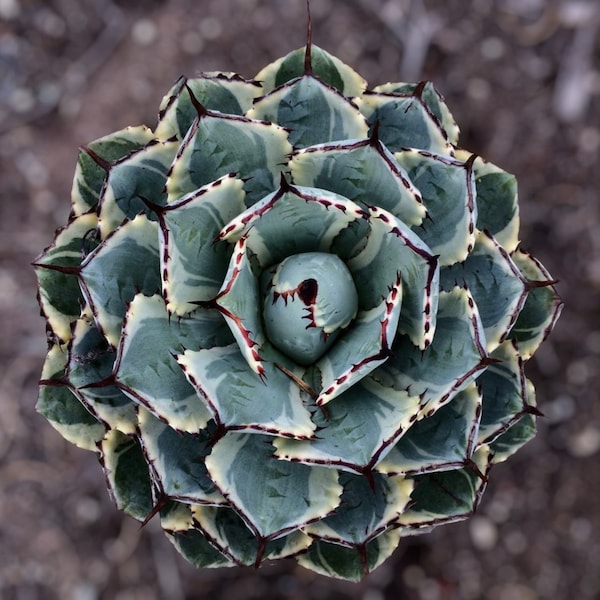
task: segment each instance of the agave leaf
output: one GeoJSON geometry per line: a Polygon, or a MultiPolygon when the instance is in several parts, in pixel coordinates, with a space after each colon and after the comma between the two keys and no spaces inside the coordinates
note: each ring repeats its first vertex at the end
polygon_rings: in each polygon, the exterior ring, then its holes
{"type": "Polygon", "coordinates": [[[204,74],[200,77],[191,79],[181,77],[162,100],[159,111],[159,120],[156,130],[156,136],[163,141],[174,137],[182,141],[197,115],[195,103],[200,103],[205,109],[233,115],[243,115],[251,106],[254,99],[263,93],[260,84],[254,81],[248,81],[235,74],[217,72],[204,74]],[[194,97],[193,101],[190,95],[190,90],[194,97]]]}
{"type": "Polygon", "coordinates": [[[485,339],[483,335],[483,328],[474,302],[467,290],[456,288],[450,292],[440,293],[438,316],[436,331],[431,345],[423,352],[414,346],[407,337],[400,337],[395,344],[391,358],[371,374],[381,385],[398,390],[407,390],[411,396],[420,396],[423,416],[431,416],[439,407],[447,402],[459,391],[467,386],[486,365],[485,339]]]}
{"type": "Polygon", "coordinates": [[[74,323],[73,336],[69,345],[69,359],[67,373],[69,383],[74,387],[90,412],[111,429],[118,429],[124,433],[131,434],[136,433],[137,419],[136,404],[117,387],[111,383],[102,384],[99,388],[92,385],[106,381],[111,376],[116,356],[115,350],[110,347],[91,319],[83,318],[74,323]]]}
{"type": "Polygon", "coordinates": [[[371,481],[361,475],[341,473],[340,482],[344,488],[340,506],[333,515],[306,527],[305,531],[313,537],[351,547],[360,547],[389,529],[406,507],[413,489],[413,482],[403,477],[390,477],[374,472],[371,481]]]}
{"type": "Polygon", "coordinates": [[[226,274],[232,251],[230,245],[223,242],[215,242],[216,237],[224,225],[245,209],[242,181],[231,176],[226,176],[207,186],[201,188],[170,205],[161,215],[161,270],[163,274],[163,284],[169,312],[182,316],[197,308],[196,302],[210,300],[216,296],[226,274]]]}
{"type": "Polygon", "coordinates": [[[278,458],[310,464],[334,465],[338,468],[361,473],[369,471],[384,457],[404,430],[413,422],[420,409],[419,398],[409,396],[406,392],[384,387],[375,382],[369,375],[339,396],[327,406],[325,412],[316,411],[313,418],[318,427],[315,439],[305,441],[301,440],[275,439],[273,443],[278,458]]]}
{"type": "Polygon", "coordinates": [[[518,246],[519,218],[517,183],[515,176],[502,170],[493,164],[464,150],[457,150],[455,155],[458,160],[468,161],[473,160],[478,212],[476,225],[479,229],[488,231],[508,253],[512,253],[518,246]]]}
{"type": "Polygon", "coordinates": [[[440,266],[446,266],[465,260],[472,249],[475,241],[474,236],[476,215],[475,188],[473,173],[470,164],[439,155],[416,150],[405,150],[394,154],[399,163],[407,172],[413,184],[420,190],[429,217],[420,226],[412,228],[433,253],[440,256],[440,266]]]}
{"type": "Polygon", "coordinates": [[[167,182],[168,203],[172,203],[203,186],[213,182],[218,178],[234,173],[245,181],[246,203],[250,206],[277,188],[292,150],[286,131],[281,127],[267,123],[215,112],[206,112],[197,118],[190,128],[178,152],[177,159],[173,164],[167,182]]]}
{"type": "Polygon", "coordinates": [[[306,394],[301,388],[270,361],[264,363],[263,379],[250,369],[236,344],[224,347],[214,348],[209,350],[187,351],[177,358],[186,375],[199,394],[205,401],[218,425],[231,429],[244,429],[263,433],[267,432],[284,436],[304,438],[313,436],[315,427],[310,418],[310,414],[304,406],[306,394]]]}
{"type": "Polygon", "coordinates": [[[196,434],[178,432],[155,417],[147,410],[139,408],[139,429],[144,453],[159,483],[161,493],[166,497],[188,503],[225,504],[225,500],[217,490],[208,475],[203,460],[209,453],[211,448],[210,443],[212,435],[204,429],[196,434]]]}
{"type": "Polygon", "coordinates": [[[338,473],[332,469],[277,460],[273,456],[272,437],[254,434],[242,434],[229,432],[215,444],[212,452],[206,460],[208,470],[219,489],[257,537],[263,540],[275,539],[300,528],[331,513],[338,506],[342,489],[337,481],[338,473]]]}
{"type": "Polygon", "coordinates": [[[377,471],[391,475],[412,475],[426,472],[447,470],[465,465],[470,460],[476,442],[481,410],[481,397],[476,386],[473,382],[431,416],[416,422],[405,432],[382,462],[377,467],[377,471]]]}
{"type": "Polygon", "coordinates": [[[536,419],[534,415],[530,414],[524,414],[521,418],[506,431],[493,441],[490,445],[493,455],[493,463],[496,464],[506,460],[536,436],[536,419]]]}
{"type": "Polygon", "coordinates": [[[389,150],[396,153],[407,147],[450,156],[453,154],[452,148],[448,142],[447,135],[436,118],[418,96],[411,94],[385,94],[373,92],[366,92],[357,101],[358,107],[367,120],[370,136],[376,129],[378,137],[389,150]]]}
{"type": "Polygon", "coordinates": [[[489,443],[505,431],[523,415],[528,409],[530,400],[523,370],[523,362],[517,350],[511,341],[506,341],[498,347],[492,355],[494,362],[478,377],[477,382],[483,393],[483,403],[479,435],[479,443],[489,443]]]}
{"type": "Polygon", "coordinates": [[[68,441],[80,448],[93,451],[98,451],[97,445],[106,433],[106,426],[100,422],[89,412],[67,384],[65,375],[68,358],[68,353],[66,347],[55,344],[50,348],[43,368],[37,405],[36,410],[49,421],[52,426],[68,441]]]}
{"type": "Polygon", "coordinates": [[[168,533],[183,532],[193,529],[193,520],[192,509],[193,505],[172,500],[163,504],[159,511],[161,527],[168,533]]]}
{"type": "Polygon", "coordinates": [[[523,308],[509,336],[516,344],[521,357],[525,360],[529,359],[535,352],[552,330],[561,312],[563,304],[554,287],[551,277],[545,268],[534,258],[526,252],[518,250],[511,257],[529,283],[529,292],[523,308]]]}
{"type": "MultiPolygon", "coordinates": [[[[283,261],[264,270],[260,277],[264,326],[270,343],[297,364],[305,366],[313,365],[336,341],[339,335],[343,333],[356,317],[358,310],[358,296],[352,276],[344,262],[334,253],[307,252],[286,257],[283,261]]],[[[349,367],[352,363],[347,361],[345,366],[349,367]]]]}
{"type": "Polygon", "coordinates": [[[126,128],[103,137],[90,143],[86,148],[81,150],[79,154],[71,191],[71,199],[74,215],[79,216],[95,208],[98,202],[111,164],[141,149],[154,140],[154,135],[148,127],[144,126],[126,128]]]}
{"type": "Polygon", "coordinates": [[[460,469],[438,472],[428,473],[414,477],[415,487],[411,497],[413,503],[411,507],[399,517],[399,524],[409,529],[419,529],[462,520],[472,515],[478,504],[487,482],[486,478],[490,467],[491,455],[488,446],[482,446],[472,455],[472,464],[460,469]]]}
{"type": "Polygon", "coordinates": [[[119,343],[123,318],[128,304],[138,292],[150,295],[159,292],[161,287],[158,244],[158,231],[157,224],[151,221],[144,215],[140,215],[134,219],[125,223],[105,239],[82,263],[80,273],[80,284],[98,325],[110,344],[116,347],[119,343]]]}
{"type": "Polygon", "coordinates": [[[233,220],[221,232],[221,238],[231,242],[237,241],[247,234],[247,245],[254,257],[256,263],[261,270],[279,262],[290,255],[316,251],[329,252],[340,233],[351,224],[364,217],[364,211],[356,204],[337,194],[320,189],[284,186],[275,193],[269,195],[233,220]]]}
{"type": "MultiPolygon", "coordinates": [[[[490,444],[490,448],[493,454],[492,461],[495,464],[505,461],[534,437],[536,433],[536,418],[534,414],[530,413],[523,413],[520,418],[490,444]]],[[[527,393],[529,406],[535,406],[535,393],[534,388],[530,381],[526,380],[527,393]]]]}
{"type": "Polygon", "coordinates": [[[320,371],[322,389],[317,399],[317,404],[322,406],[338,396],[388,359],[392,343],[396,333],[400,312],[402,296],[401,280],[399,279],[391,285],[387,297],[377,306],[370,310],[359,311],[356,318],[348,330],[337,340],[335,345],[315,364],[320,371]]]}
{"type": "MultiPolygon", "coordinates": [[[[339,59],[314,44],[310,48],[310,62],[312,74],[348,97],[358,96],[362,94],[366,88],[367,83],[360,75],[339,59]]],[[[305,60],[306,50],[304,47],[296,50],[266,66],[254,78],[261,83],[265,93],[269,93],[275,88],[304,75],[306,70],[305,60]]]]}
{"type": "Polygon", "coordinates": [[[54,428],[64,439],[78,447],[86,450],[97,451],[97,445],[106,433],[106,426],[91,414],[68,386],[60,383],[41,383],[38,401],[36,408],[39,414],[45,417],[54,428]]]}
{"type": "Polygon", "coordinates": [[[265,340],[263,330],[261,305],[258,282],[252,271],[249,256],[246,250],[246,238],[242,238],[237,243],[221,290],[216,300],[216,304],[224,317],[238,343],[239,349],[252,370],[263,377],[264,372],[263,360],[261,353],[265,340]]]}
{"type": "Polygon", "coordinates": [[[192,512],[197,526],[201,529],[206,537],[225,555],[237,564],[259,566],[263,559],[272,560],[288,557],[304,550],[310,545],[312,540],[299,530],[277,539],[266,542],[257,539],[241,518],[232,510],[227,508],[204,506],[196,506],[192,512]]]}
{"type": "Polygon", "coordinates": [[[354,104],[336,90],[310,75],[305,75],[281,86],[256,101],[251,109],[246,115],[250,118],[277,123],[289,130],[289,139],[295,149],[332,141],[352,139],[361,139],[367,137],[368,128],[364,118],[354,104]]]}
{"type": "Polygon", "coordinates": [[[110,490],[118,509],[123,511],[139,521],[144,521],[152,510],[154,505],[152,485],[148,468],[139,442],[134,438],[126,435],[116,429],[108,432],[101,444],[101,461],[110,490]]]}
{"type": "Polygon", "coordinates": [[[173,428],[180,431],[195,433],[206,426],[211,416],[205,404],[188,382],[174,357],[185,348],[211,347],[218,343],[230,343],[231,338],[224,323],[216,311],[201,311],[187,318],[170,319],[161,296],[147,297],[139,293],[132,301],[127,312],[122,340],[118,350],[115,378],[116,383],[137,402],[145,406],[156,416],[164,420],[173,428]]]}
{"type": "Polygon", "coordinates": [[[401,535],[399,530],[390,530],[357,549],[345,547],[338,544],[321,541],[315,541],[306,553],[298,556],[298,562],[301,566],[326,576],[357,582],[381,565],[397,548],[401,535]]]}
{"type": "Polygon", "coordinates": [[[421,197],[409,180],[408,176],[381,142],[370,140],[346,141],[331,144],[312,146],[294,153],[290,163],[290,167],[294,183],[303,186],[315,187],[330,190],[352,200],[365,208],[374,205],[393,214],[404,223],[409,226],[421,224],[426,213],[421,197]]]}
{"type": "Polygon", "coordinates": [[[175,531],[171,533],[167,532],[170,540],[178,551],[189,563],[198,568],[209,568],[232,567],[237,565],[217,550],[206,538],[202,532],[196,529],[191,529],[184,532],[175,531]]]}
{"type": "Polygon", "coordinates": [[[41,309],[53,333],[59,340],[66,342],[72,337],[71,325],[80,316],[83,300],[77,276],[79,266],[86,253],[91,250],[92,241],[88,241],[90,232],[95,233],[98,221],[96,214],[85,214],[70,221],[69,225],[58,232],[54,241],[34,262],[35,271],[37,276],[41,309]]]}
{"type": "Polygon", "coordinates": [[[515,264],[506,252],[490,234],[477,231],[473,250],[464,262],[442,269],[440,280],[442,289],[451,290],[455,285],[468,287],[478,307],[484,330],[487,352],[493,352],[506,337],[513,326],[526,299],[526,281],[515,264]]]}
{"type": "Polygon", "coordinates": [[[179,144],[175,141],[171,140],[166,142],[154,142],[134,151],[122,159],[112,164],[109,171],[100,197],[99,224],[101,236],[104,239],[126,219],[131,219],[140,213],[145,213],[151,218],[155,216],[148,205],[163,206],[168,198],[164,189],[168,171],[177,151],[179,144]]]}
{"type": "Polygon", "coordinates": [[[422,349],[429,345],[434,334],[438,299],[437,293],[439,277],[438,260],[424,243],[400,221],[390,214],[378,208],[369,208],[371,228],[365,246],[360,253],[347,262],[356,282],[361,307],[370,308],[380,303],[386,296],[401,276],[403,294],[399,325],[399,330],[407,334],[415,345],[422,349]]]}
{"type": "Polygon", "coordinates": [[[373,92],[384,94],[414,95],[418,92],[418,98],[436,118],[446,134],[449,143],[454,145],[458,143],[459,129],[443,98],[436,90],[431,82],[426,82],[420,84],[410,83],[388,83],[374,87],[373,92]]]}

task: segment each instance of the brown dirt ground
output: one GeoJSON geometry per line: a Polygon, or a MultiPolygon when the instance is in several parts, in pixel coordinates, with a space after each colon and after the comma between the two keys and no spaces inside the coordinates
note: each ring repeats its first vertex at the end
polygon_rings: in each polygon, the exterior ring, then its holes
{"type": "Polygon", "coordinates": [[[121,516],[110,503],[95,456],[67,445],[35,412],[36,384],[45,350],[44,325],[38,315],[31,259],[51,241],[54,229],[66,221],[71,178],[79,145],[129,124],[154,123],[159,99],[179,75],[221,68],[252,77],[265,63],[304,44],[304,3],[300,0],[114,0],[0,0],[0,309],[2,314],[0,401],[0,597],[7,600],[249,599],[254,598],[308,599],[507,600],[561,599],[596,600],[600,597],[599,449],[600,261],[600,45],[598,41],[600,7],[595,0],[313,0],[314,41],[355,67],[373,85],[387,81],[432,79],[462,126],[461,144],[516,174],[520,183],[523,247],[533,250],[559,282],[566,309],[553,335],[527,367],[546,417],[539,420],[539,436],[508,462],[495,468],[478,514],[469,521],[440,528],[430,535],[403,541],[393,558],[359,585],[327,580],[287,563],[252,569],[196,571],[182,561],[154,525],[141,530],[135,521],[121,516]]]}

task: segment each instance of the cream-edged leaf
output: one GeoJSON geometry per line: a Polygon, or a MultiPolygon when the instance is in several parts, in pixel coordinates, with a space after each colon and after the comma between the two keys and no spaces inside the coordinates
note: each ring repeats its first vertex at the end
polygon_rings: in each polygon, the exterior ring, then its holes
{"type": "Polygon", "coordinates": [[[119,347],[116,364],[115,381],[124,392],[176,430],[195,433],[206,426],[211,416],[206,404],[189,383],[174,357],[186,348],[212,347],[218,344],[231,343],[231,336],[217,311],[201,310],[186,318],[170,319],[163,298],[158,295],[150,297],[138,294],[130,304],[126,317],[122,342],[119,347]]]}
{"type": "Polygon", "coordinates": [[[273,434],[289,437],[307,438],[313,435],[315,427],[310,418],[310,413],[305,407],[306,395],[295,382],[270,361],[265,361],[262,379],[250,368],[236,344],[196,351],[187,351],[177,357],[179,363],[188,379],[206,403],[218,425],[230,429],[240,429],[273,434]]]}
{"type": "Polygon", "coordinates": [[[219,489],[258,538],[265,539],[276,539],[328,515],[339,505],[342,489],[338,482],[338,473],[333,469],[278,460],[273,457],[272,437],[256,434],[246,434],[230,432],[217,442],[206,462],[209,473],[219,489]]]}

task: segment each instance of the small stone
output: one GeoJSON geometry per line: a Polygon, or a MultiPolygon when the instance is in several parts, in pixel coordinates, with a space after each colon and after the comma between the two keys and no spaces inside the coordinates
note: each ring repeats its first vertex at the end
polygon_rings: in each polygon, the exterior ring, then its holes
{"type": "Polygon", "coordinates": [[[544,403],[543,412],[549,423],[554,425],[567,421],[574,416],[576,409],[575,401],[571,396],[563,394],[558,396],[552,401],[545,404],[544,403]]]}
{"type": "Polygon", "coordinates": [[[527,550],[528,544],[527,538],[522,531],[516,529],[507,533],[503,538],[505,547],[511,554],[516,555],[524,553],[527,550]]]}
{"type": "Polygon", "coordinates": [[[502,584],[493,588],[490,592],[489,598],[492,600],[539,600],[536,592],[529,587],[523,584],[513,583],[505,583],[507,584],[502,584]]]}
{"type": "Polygon", "coordinates": [[[496,546],[498,539],[498,531],[497,527],[489,518],[481,516],[476,516],[471,519],[469,530],[473,544],[478,550],[491,550],[496,546]]]}
{"type": "Polygon", "coordinates": [[[8,20],[13,19],[19,16],[20,12],[20,6],[18,0],[0,0],[0,18],[8,20]]]}
{"type": "Polygon", "coordinates": [[[200,22],[200,32],[202,36],[205,40],[213,40],[217,38],[221,35],[222,31],[222,25],[220,21],[216,18],[212,17],[207,17],[200,22]]]}
{"type": "Polygon", "coordinates": [[[183,34],[180,41],[181,48],[183,52],[190,55],[194,55],[198,54],[203,50],[204,46],[204,41],[201,35],[196,31],[190,31],[183,34]]]}
{"type": "Polygon", "coordinates": [[[492,36],[483,40],[481,44],[481,52],[484,59],[490,61],[494,61],[500,59],[504,55],[505,51],[505,44],[499,37],[492,36]]]}
{"type": "Polygon", "coordinates": [[[573,456],[579,458],[590,457],[600,450],[600,430],[595,425],[589,425],[571,437],[568,443],[568,449],[573,456]]]}
{"type": "Polygon", "coordinates": [[[133,25],[131,33],[134,41],[141,46],[149,46],[156,40],[158,33],[156,24],[151,19],[140,19],[133,25]]]}

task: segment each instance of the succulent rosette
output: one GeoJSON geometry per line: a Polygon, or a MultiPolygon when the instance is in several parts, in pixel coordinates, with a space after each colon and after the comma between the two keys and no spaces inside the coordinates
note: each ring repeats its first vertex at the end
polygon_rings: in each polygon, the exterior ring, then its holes
{"type": "Polygon", "coordinates": [[[179,80],[162,101],[157,128],[131,127],[104,137],[81,149],[75,173],[70,221],[35,262],[42,312],[47,321],[49,350],[42,376],[38,409],[68,441],[97,453],[117,506],[143,523],[156,515],[175,546],[196,566],[260,565],[263,561],[294,556],[301,565],[330,576],[357,581],[384,561],[404,537],[471,516],[481,498],[491,466],[507,458],[535,434],[536,405],[533,388],[522,368],[552,328],[562,306],[549,275],[538,261],[519,248],[516,180],[511,174],[458,147],[458,129],[442,98],[429,83],[389,83],[369,90],[364,79],[337,58],[310,44],[265,67],[252,81],[227,72],[179,80]]]}

